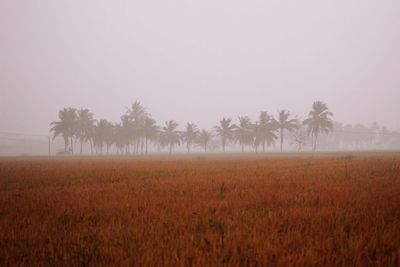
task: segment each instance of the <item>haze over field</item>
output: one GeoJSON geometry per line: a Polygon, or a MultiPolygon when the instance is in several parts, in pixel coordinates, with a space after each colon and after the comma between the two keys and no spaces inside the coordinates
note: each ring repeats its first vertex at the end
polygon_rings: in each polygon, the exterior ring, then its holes
{"type": "Polygon", "coordinates": [[[234,121],[239,116],[248,116],[254,120],[264,110],[275,116],[280,109],[286,109],[304,120],[315,100],[326,102],[334,115],[333,120],[346,124],[361,123],[369,127],[374,122],[399,132],[400,95],[400,3],[394,0],[376,1],[336,1],[331,3],[318,1],[153,1],[20,1],[2,0],[0,4],[0,132],[49,135],[49,123],[56,120],[58,111],[64,107],[87,108],[94,113],[96,119],[106,119],[117,124],[130,105],[137,100],[143,104],[159,125],[172,118],[182,126],[187,122],[194,122],[201,128],[211,129],[223,117],[231,117],[234,121]]]}
{"type": "Polygon", "coordinates": [[[0,266],[266,266],[400,266],[400,10],[400,0],[135,0],[0,0],[0,266]]]}

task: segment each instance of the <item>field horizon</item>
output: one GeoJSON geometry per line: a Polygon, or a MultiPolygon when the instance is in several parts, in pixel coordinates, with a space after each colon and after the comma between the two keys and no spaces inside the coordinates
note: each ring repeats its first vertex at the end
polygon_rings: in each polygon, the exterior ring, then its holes
{"type": "Polygon", "coordinates": [[[275,156],[278,157],[288,157],[311,156],[325,156],[356,155],[360,156],[375,155],[393,155],[400,154],[400,150],[376,149],[367,150],[363,149],[361,150],[337,150],[309,151],[299,151],[301,152],[293,151],[272,151],[260,152],[248,151],[242,152],[238,151],[216,152],[189,152],[183,151],[175,152],[171,154],[167,152],[154,152],[134,154],[133,153],[125,154],[109,154],[105,153],[101,154],[81,154],[77,153],[68,155],[57,155],[53,154],[49,155],[24,154],[14,155],[0,155],[0,161],[11,159],[86,159],[128,158],[134,159],[135,158],[143,159],[160,158],[184,158],[191,159],[201,156],[212,158],[230,158],[234,157],[239,158],[241,157],[246,158],[258,158],[275,156]]]}

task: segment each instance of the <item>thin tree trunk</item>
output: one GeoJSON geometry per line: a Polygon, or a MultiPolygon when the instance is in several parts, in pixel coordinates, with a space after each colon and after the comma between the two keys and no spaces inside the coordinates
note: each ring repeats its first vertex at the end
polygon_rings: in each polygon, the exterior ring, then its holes
{"type": "Polygon", "coordinates": [[[68,144],[68,138],[64,138],[65,145],[64,152],[66,153],[67,152],[68,144]]]}
{"type": "Polygon", "coordinates": [[[311,134],[312,139],[311,146],[312,144],[312,149],[314,152],[314,132],[312,132],[312,136],[311,134]]]}
{"type": "Polygon", "coordinates": [[[70,137],[71,141],[71,150],[72,154],[74,154],[73,143],[73,137],[72,136],[70,137]]]}
{"type": "Polygon", "coordinates": [[[317,134],[315,134],[315,138],[314,143],[315,141],[314,146],[314,153],[316,151],[317,141],[317,134]]]}
{"type": "Polygon", "coordinates": [[[172,144],[170,144],[169,150],[169,154],[172,154],[172,144]]]}
{"type": "Polygon", "coordinates": [[[145,140],[145,152],[147,155],[148,151],[148,139],[146,135],[145,140]]]}
{"type": "Polygon", "coordinates": [[[82,155],[83,142],[83,138],[81,138],[80,141],[80,155],[82,155]]]}
{"type": "Polygon", "coordinates": [[[242,144],[242,154],[244,151],[244,144],[242,144]]]}
{"type": "Polygon", "coordinates": [[[93,146],[92,141],[93,140],[89,139],[90,145],[91,155],[93,155],[93,146]]]}
{"type": "Polygon", "coordinates": [[[281,152],[283,152],[283,130],[282,127],[280,132],[281,136],[280,149],[281,152]]]}
{"type": "Polygon", "coordinates": [[[263,147],[263,153],[265,153],[265,140],[262,145],[263,147]]]}

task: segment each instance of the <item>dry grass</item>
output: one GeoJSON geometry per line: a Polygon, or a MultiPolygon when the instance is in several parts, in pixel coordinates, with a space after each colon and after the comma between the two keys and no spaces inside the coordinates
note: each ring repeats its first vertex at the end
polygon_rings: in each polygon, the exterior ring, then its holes
{"type": "Polygon", "coordinates": [[[121,158],[4,159],[0,161],[0,265],[100,266],[106,265],[165,266],[245,266],[249,265],[348,266],[400,266],[400,153],[381,153],[377,154],[355,154],[351,156],[344,154],[266,156],[230,157],[216,156],[121,158]]]}

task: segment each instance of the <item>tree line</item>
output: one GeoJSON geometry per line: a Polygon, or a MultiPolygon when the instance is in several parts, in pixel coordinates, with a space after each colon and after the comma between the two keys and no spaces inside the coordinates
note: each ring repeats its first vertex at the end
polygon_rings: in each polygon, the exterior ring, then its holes
{"type": "Polygon", "coordinates": [[[222,146],[222,151],[225,152],[226,146],[231,143],[241,145],[241,151],[245,152],[245,147],[250,147],[257,152],[261,149],[264,153],[267,148],[279,142],[281,153],[283,150],[284,140],[287,133],[291,133],[294,146],[295,144],[300,152],[307,141],[311,136],[311,145],[314,152],[317,148],[317,141],[321,133],[328,134],[333,128],[332,114],[325,103],[318,101],[314,102],[306,119],[302,120],[295,117],[287,110],[280,110],[276,117],[263,110],[254,123],[248,116],[239,116],[236,125],[231,118],[223,117],[212,130],[200,129],[195,123],[187,122],[183,130],[178,130],[179,124],[174,120],[167,121],[162,125],[158,125],[155,120],[143,105],[139,101],[135,101],[120,118],[120,122],[114,123],[104,119],[96,120],[93,113],[86,109],[65,108],[59,111],[58,120],[50,123],[53,140],[60,136],[64,141],[64,153],[74,153],[74,141],[78,141],[80,154],[82,154],[84,144],[90,144],[91,153],[109,153],[111,147],[115,147],[118,154],[147,154],[149,150],[149,144],[155,145],[159,151],[166,148],[171,155],[175,147],[185,144],[188,154],[194,146],[201,146],[206,153],[210,143],[217,136],[222,146]]]}

